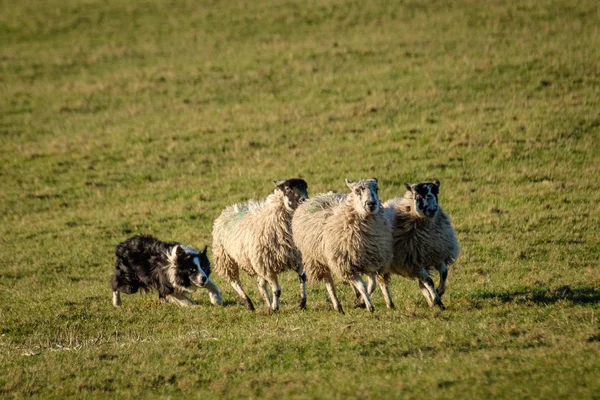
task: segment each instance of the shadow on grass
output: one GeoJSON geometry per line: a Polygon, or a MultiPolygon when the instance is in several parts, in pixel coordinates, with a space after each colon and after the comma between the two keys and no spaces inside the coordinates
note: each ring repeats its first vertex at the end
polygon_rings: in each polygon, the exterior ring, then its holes
{"type": "Polygon", "coordinates": [[[570,286],[566,285],[555,288],[527,288],[518,290],[501,292],[491,292],[479,291],[472,294],[472,300],[496,300],[505,303],[513,302],[520,303],[551,304],[561,301],[569,301],[575,304],[594,304],[600,302],[600,291],[592,287],[579,287],[573,288],[570,286]]]}

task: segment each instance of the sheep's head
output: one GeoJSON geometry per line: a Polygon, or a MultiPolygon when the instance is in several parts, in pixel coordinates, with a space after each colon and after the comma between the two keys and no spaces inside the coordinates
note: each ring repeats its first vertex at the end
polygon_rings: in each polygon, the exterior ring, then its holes
{"type": "Polygon", "coordinates": [[[380,201],[378,195],[378,182],[376,178],[366,179],[357,182],[349,181],[347,178],[345,181],[347,185],[351,190],[349,197],[349,200],[354,202],[354,207],[359,214],[365,216],[372,214],[376,214],[379,210],[380,206],[380,201]]]}
{"type": "Polygon", "coordinates": [[[276,191],[281,191],[283,194],[284,204],[287,210],[293,211],[297,208],[299,204],[308,199],[307,184],[303,179],[296,178],[296,179],[273,181],[276,187],[276,191]]]}
{"type": "Polygon", "coordinates": [[[439,208],[438,201],[438,196],[440,183],[437,179],[432,182],[423,182],[415,184],[411,184],[405,183],[405,187],[412,193],[412,197],[414,200],[414,211],[420,215],[431,218],[431,217],[435,216],[439,208]]]}

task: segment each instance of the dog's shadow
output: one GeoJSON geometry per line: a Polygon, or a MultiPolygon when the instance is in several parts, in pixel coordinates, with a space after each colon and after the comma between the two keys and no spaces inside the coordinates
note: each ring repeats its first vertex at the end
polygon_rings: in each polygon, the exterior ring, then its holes
{"type": "Polygon", "coordinates": [[[574,304],[594,304],[600,302],[600,291],[593,287],[572,287],[568,285],[564,285],[556,288],[525,288],[511,291],[497,292],[478,291],[472,294],[472,300],[496,300],[505,303],[515,302],[516,303],[532,303],[542,305],[553,304],[560,301],[568,301],[574,304]]]}

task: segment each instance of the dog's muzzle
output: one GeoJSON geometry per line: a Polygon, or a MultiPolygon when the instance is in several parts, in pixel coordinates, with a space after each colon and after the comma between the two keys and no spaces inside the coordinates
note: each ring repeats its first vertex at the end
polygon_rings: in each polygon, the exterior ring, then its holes
{"type": "Polygon", "coordinates": [[[204,286],[206,283],[208,278],[202,274],[198,274],[192,281],[195,286],[200,287],[204,287],[204,286]]]}

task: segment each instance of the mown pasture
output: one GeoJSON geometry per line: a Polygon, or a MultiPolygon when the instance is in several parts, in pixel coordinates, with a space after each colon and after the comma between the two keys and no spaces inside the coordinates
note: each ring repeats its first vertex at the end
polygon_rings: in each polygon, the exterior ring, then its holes
{"type": "Polygon", "coordinates": [[[600,394],[600,217],[600,14],[597,1],[387,1],[298,0],[214,1],[23,0],[0,3],[0,395],[15,398],[113,397],[294,398],[598,398],[600,394]],[[225,282],[214,276],[224,295],[224,308],[210,306],[206,293],[196,293],[199,307],[187,309],[160,305],[156,294],[124,296],[122,310],[111,307],[109,282],[116,243],[136,233],[147,233],[199,247],[210,243],[211,224],[225,205],[268,195],[274,179],[306,178],[310,193],[345,190],[344,178],[378,177],[382,199],[402,195],[405,182],[437,178],[442,182],[440,202],[453,218],[463,253],[450,272],[445,311],[428,309],[415,282],[395,277],[391,289],[397,308],[387,311],[380,293],[374,295],[375,314],[352,308],[353,295],[348,285],[338,288],[347,315],[331,312],[323,285],[309,286],[307,311],[296,310],[297,279],[293,272],[282,276],[282,307],[275,315],[266,312],[253,281],[245,275],[243,283],[259,308],[248,313],[225,282]]]}

